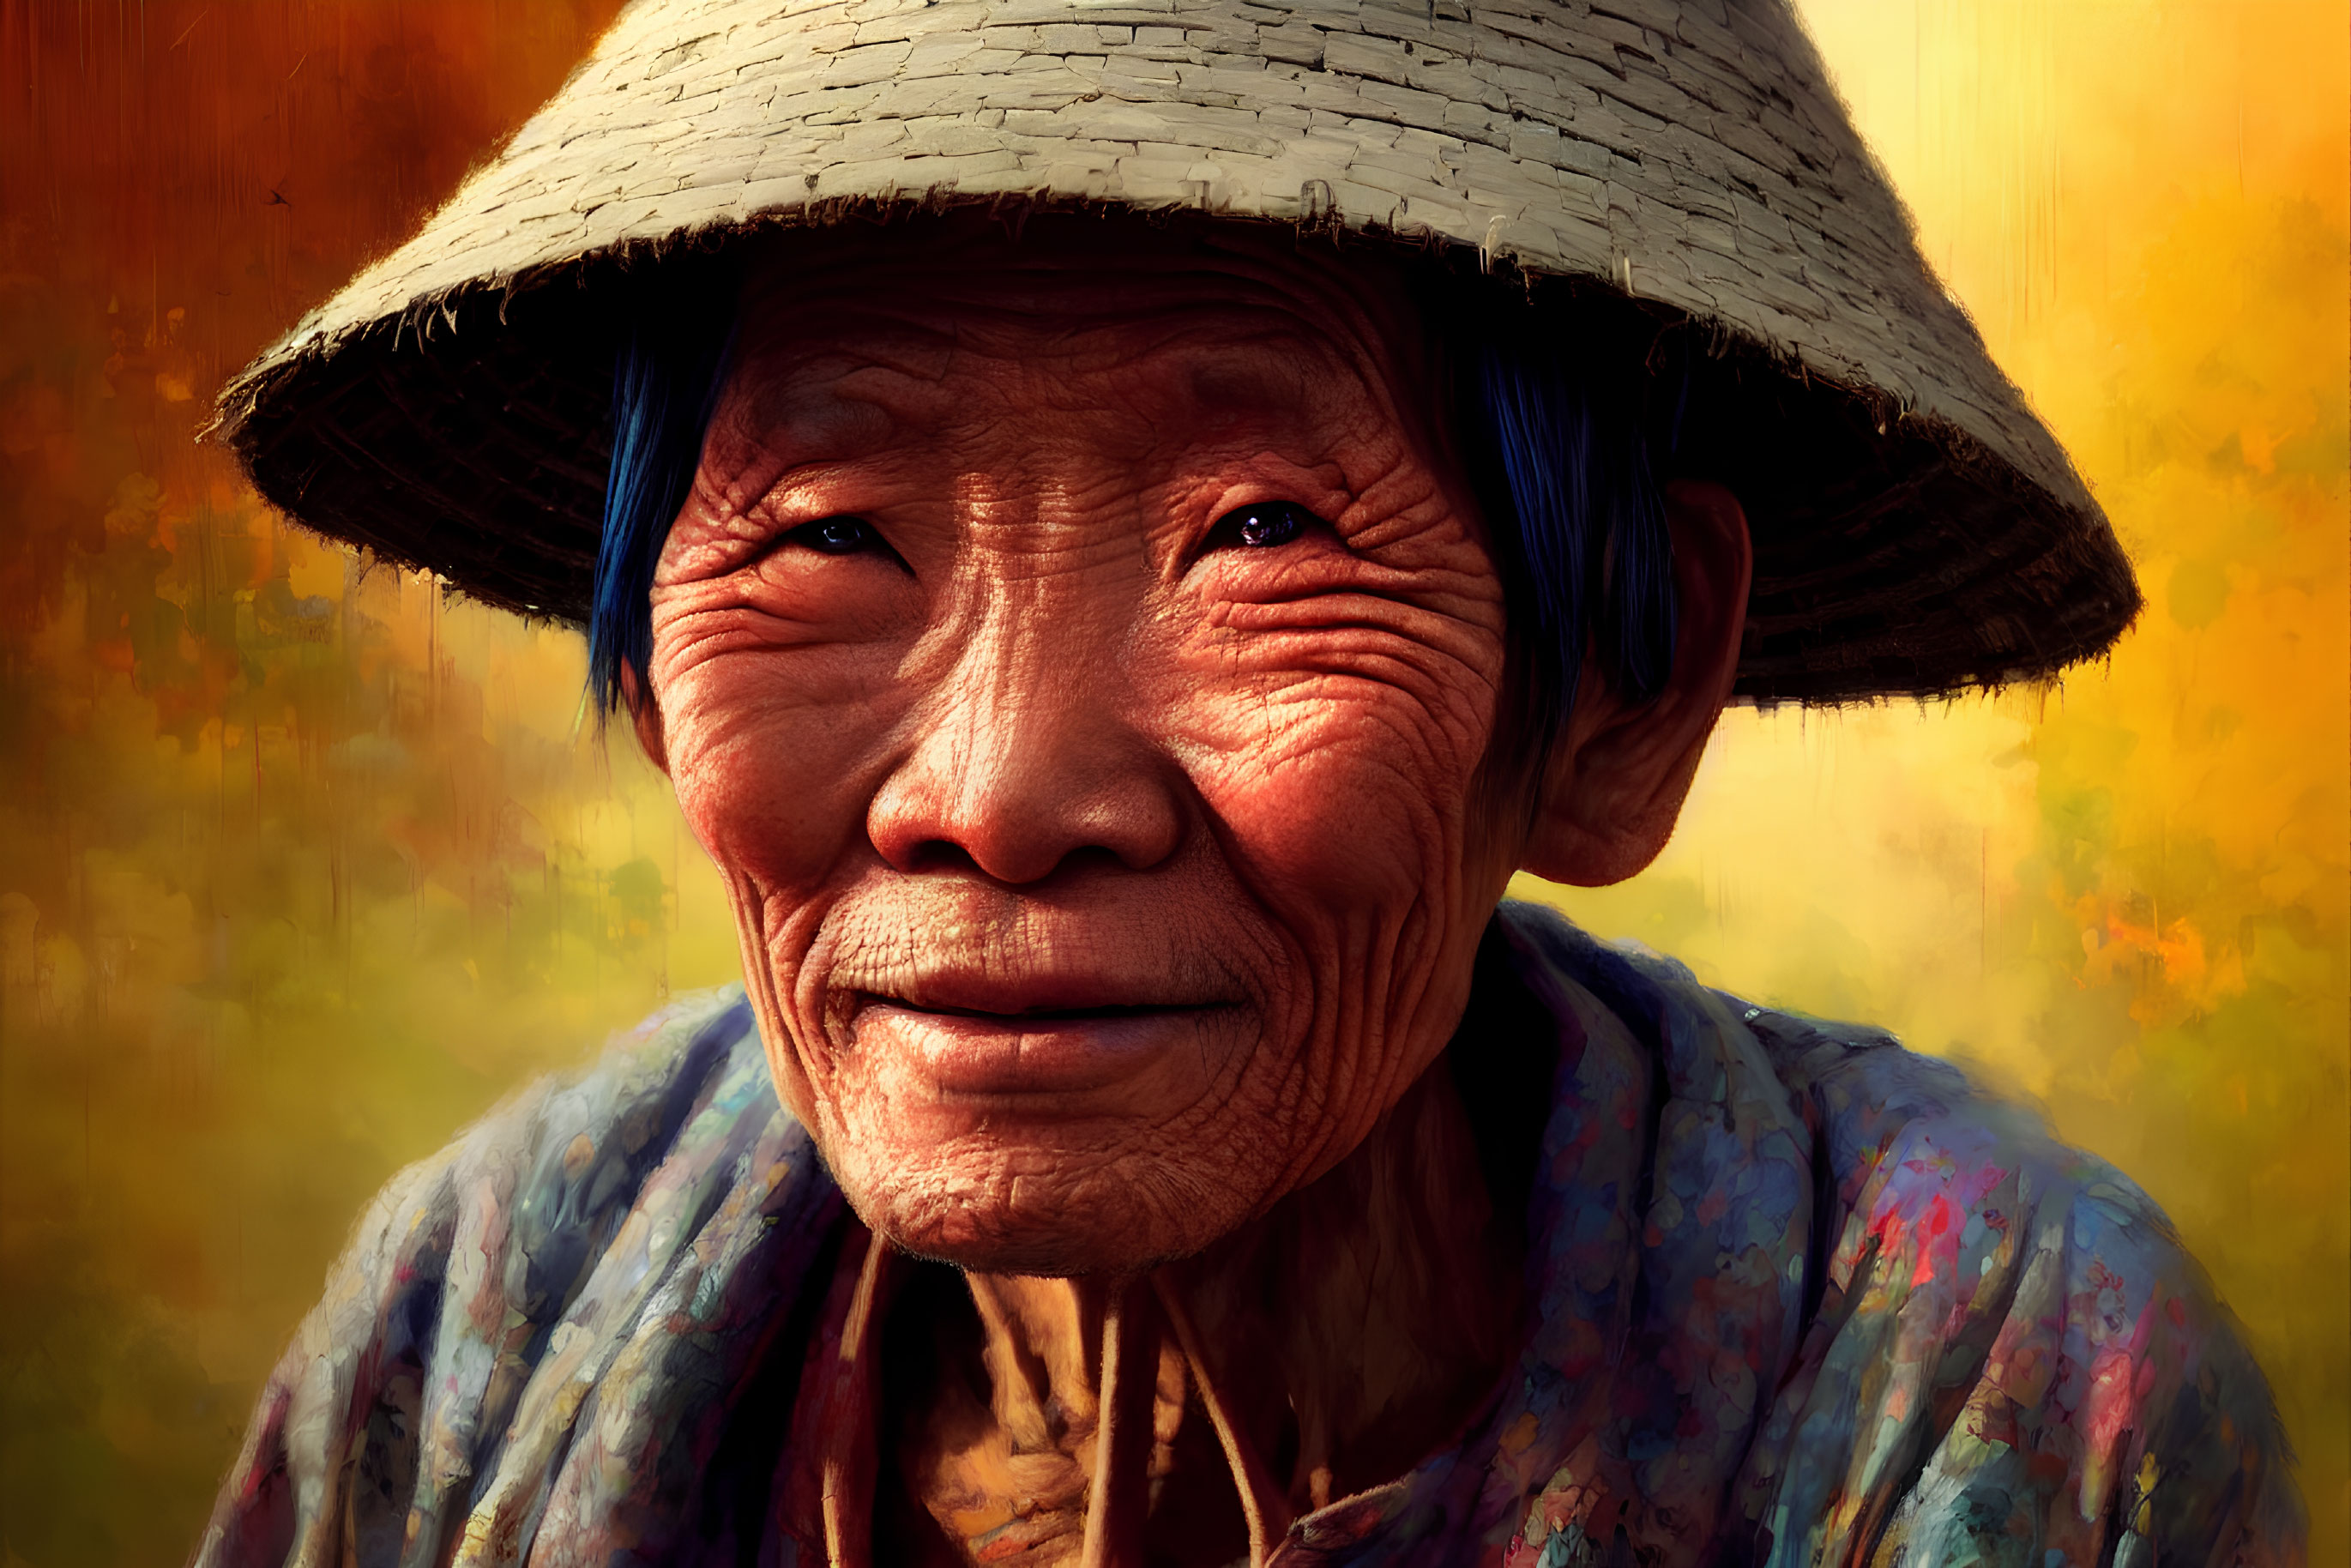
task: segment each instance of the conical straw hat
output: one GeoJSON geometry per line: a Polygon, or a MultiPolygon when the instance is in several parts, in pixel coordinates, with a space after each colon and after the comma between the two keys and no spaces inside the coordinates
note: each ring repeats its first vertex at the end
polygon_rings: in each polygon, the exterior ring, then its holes
{"type": "Polygon", "coordinates": [[[1704,451],[1749,508],[1758,567],[1739,690],[1755,699],[1830,701],[2038,678],[2109,646],[2139,605],[2129,567],[2084,484],[1918,256],[1908,219],[1850,123],[1792,13],[1761,0],[638,0],[565,88],[408,243],[372,266],[242,373],[223,395],[223,423],[263,493],[303,523],[444,575],[477,599],[559,619],[584,620],[608,459],[616,303],[630,288],[693,287],[692,255],[747,228],[959,204],[1200,211],[1447,247],[1531,277],[1587,278],[1706,346],[1683,376],[1704,451]]]}

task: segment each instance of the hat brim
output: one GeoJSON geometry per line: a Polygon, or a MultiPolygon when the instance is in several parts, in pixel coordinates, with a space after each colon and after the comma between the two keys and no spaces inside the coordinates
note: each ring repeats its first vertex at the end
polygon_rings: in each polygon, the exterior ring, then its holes
{"type": "MultiPolygon", "coordinates": [[[[1535,308],[1620,313],[1619,330],[1672,345],[1676,415],[1672,471],[1726,484],[1747,510],[1756,562],[1735,695],[1750,702],[1831,704],[2041,681],[2108,649],[2142,602],[2126,559],[2095,508],[2065,505],[1947,421],[1896,408],[1886,395],[1807,371],[1729,326],[1617,293],[1593,279],[1519,279],[1535,308]]],[[[392,563],[432,570],[470,598],[531,616],[580,625],[587,619],[611,448],[611,380],[620,336],[643,290],[707,287],[752,224],[653,247],[604,253],[446,295],[431,308],[258,362],[224,393],[222,428],[264,497],[292,517],[392,563]]],[[[840,204],[824,220],[894,216],[888,203],[840,204]]]]}

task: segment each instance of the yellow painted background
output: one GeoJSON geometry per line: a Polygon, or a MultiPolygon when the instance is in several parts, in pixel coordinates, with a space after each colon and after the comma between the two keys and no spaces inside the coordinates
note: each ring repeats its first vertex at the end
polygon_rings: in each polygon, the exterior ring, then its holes
{"type": "MultiPolygon", "coordinates": [[[[89,6],[0,4],[0,1546],[8,1565],[170,1564],[185,1555],[256,1386],[367,1193],[522,1078],[579,1058],[666,992],[730,978],[735,949],[716,885],[643,764],[580,734],[581,647],[283,530],[191,436],[217,378],[414,218],[569,68],[611,3],[89,6]]],[[[2043,1103],[2064,1135],[2114,1157],[2164,1202],[2248,1326],[2303,1452],[2317,1563],[2351,1557],[2351,928],[2346,853],[2351,606],[2346,601],[2346,13],[2343,5],[2250,0],[1813,0],[1802,7],[1849,101],[1917,218],[1926,251],[2084,469],[2139,566],[2149,609],[2109,660],[2053,689],[1933,706],[1731,715],[1665,858],[1625,888],[1555,896],[1595,929],[1644,940],[1755,998],[1881,1022],[2043,1103]]]]}

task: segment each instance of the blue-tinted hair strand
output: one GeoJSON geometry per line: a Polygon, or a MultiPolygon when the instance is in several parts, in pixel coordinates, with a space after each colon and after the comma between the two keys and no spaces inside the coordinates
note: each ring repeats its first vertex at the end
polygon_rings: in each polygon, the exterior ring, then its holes
{"type": "Polygon", "coordinates": [[[1656,699],[1671,675],[1676,630],[1671,538],[1639,422],[1607,405],[1564,359],[1482,344],[1471,357],[1478,402],[1500,483],[1485,488],[1507,505],[1509,516],[1491,519],[1509,562],[1522,574],[1521,606],[1534,620],[1521,643],[1538,664],[1539,723],[1547,731],[1573,708],[1587,648],[1620,699],[1635,706],[1656,699]]]}
{"type": "Polygon", "coordinates": [[[601,714],[611,712],[624,698],[623,671],[632,671],[641,688],[648,675],[652,640],[650,597],[654,570],[671,526],[691,495],[705,434],[723,378],[729,339],[722,332],[695,329],[698,323],[647,319],[629,333],[617,354],[612,395],[612,452],[593,583],[589,631],[590,697],[601,714]]]}

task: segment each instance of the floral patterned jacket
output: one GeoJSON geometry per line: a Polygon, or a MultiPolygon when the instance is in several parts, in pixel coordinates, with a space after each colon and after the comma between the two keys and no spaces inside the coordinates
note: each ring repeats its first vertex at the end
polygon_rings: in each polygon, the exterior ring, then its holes
{"type": "MultiPolygon", "coordinates": [[[[1706,989],[1673,962],[1599,945],[1542,909],[1507,904],[1497,918],[1510,963],[1555,1029],[1557,1069],[1527,1210],[1531,1334],[1467,1438],[1402,1477],[1299,1519],[1272,1557],[1282,1568],[1364,1563],[1507,1568],[1850,1563],[2163,1566],[2298,1563],[2303,1514],[2271,1396],[2230,1318],[2162,1216],[2131,1181],[1883,1034],[1761,1010],[1706,989]]],[[[851,1216],[802,1129],[778,1107],[747,1004],[730,992],[672,1009],[580,1077],[540,1083],[392,1183],[374,1203],[266,1389],[196,1559],[197,1568],[643,1564],[803,1568],[824,1556],[778,1513],[797,1382],[851,1216]]]]}

